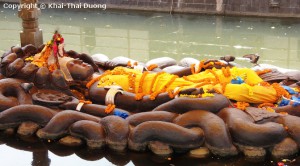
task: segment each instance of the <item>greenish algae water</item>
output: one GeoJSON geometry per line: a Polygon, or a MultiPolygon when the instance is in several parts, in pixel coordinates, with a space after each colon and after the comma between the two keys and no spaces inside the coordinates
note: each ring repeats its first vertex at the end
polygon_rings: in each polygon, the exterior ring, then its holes
{"type": "MultiPolygon", "coordinates": [[[[193,57],[199,59],[219,58],[220,56],[229,55],[236,56],[239,60],[244,54],[257,53],[261,56],[259,63],[269,63],[280,67],[294,69],[300,69],[300,32],[300,20],[294,19],[275,19],[253,18],[228,17],[199,15],[174,15],[158,13],[130,13],[107,11],[75,11],[55,9],[51,10],[43,10],[39,20],[40,26],[44,33],[44,42],[50,40],[55,29],[58,29],[64,36],[67,50],[73,50],[90,54],[102,53],[112,58],[118,56],[124,56],[144,62],[154,58],[166,56],[179,60],[185,57],[193,57]]],[[[6,9],[1,9],[0,18],[0,53],[19,43],[19,32],[22,30],[21,25],[21,19],[17,17],[17,11],[6,9]]],[[[247,66],[249,63],[241,60],[236,61],[247,66]]]]}
{"type": "MultiPolygon", "coordinates": [[[[158,13],[130,13],[110,11],[77,11],[55,10],[43,10],[39,20],[45,42],[51,38],[56,28],[64,35],[67,50],[73,50],[90,54],[102,53],[112,58],[118,56],[124,56],[144,62],[154,58],[166,56],[179,60],[185,57],[190,57],[202,59],[218,58],[225,55],[232,55],[237,57],[237,62],[250,67],[250,63],[241,58],[244,54],[258,53],[260,57],[259,63],[268,63],[284,68],[299,69],[300,53],[300,24],[300,20],[228,17],[189,15],[173,15],[158,13]]],[[[170,166],[183,165],[233,165],[237,166],[254,165],[277,165],[281,161],[287,165],[300,165],[298,158],[282,159],[273,159],[269,157],[263,160],[250,160],[239,156],[228,159],[222,159],[215,157],[204,159],[191,158],[186,155],[180,155],[168,157],[159,157],[149,153],[138,153],[130,152],[118,154],[104,150],[90,152],[85,149],[73,149],[63,148],[59,150],[52,147],[44,147],[44,144],[39,145],[36,152],[33,148],[36,142],[29,144],[15,138],[16,142],[11,143],[5,139],[0,141],[0,162],[4,165],[70,165],[74,166],[95,165],[107,166],[114,165],[152,165],[166,165],[170,166]],[[22,147],[14,145],[22,145],[22,147]]],[[[19,33],[21,29],[21,21],[17,16],[17,11],[0,8],[0,55],[13,46],[19,45],[19,33]]]]}

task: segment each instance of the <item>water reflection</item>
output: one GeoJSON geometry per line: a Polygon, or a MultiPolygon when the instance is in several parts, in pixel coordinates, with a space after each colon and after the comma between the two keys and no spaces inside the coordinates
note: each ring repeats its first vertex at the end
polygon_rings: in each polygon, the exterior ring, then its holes
{"type": "MultiPolygon", "coordinates": [[[[259,160],[254,160],[246,159],[241,156],[230,158],[221,159],[216,157],[212,157],[207,159],[200,159],[192,158],[187,155],[183,154],[163,157],[157,156],[148,152],[140,153],[128,151],[124,152],[117,152],[107,149],[95,150],[87,149],[83,147],[74,148],[64,147],[53,142],[42,142],[37,138],[34,137],[26,139],[12,136],[7,136],[1,135],[0,140],[4,145],[0,145],[1,163],[8,165],[21,165],[44,166],[49,166],[62,165],[62,163],[75,166],[94,165],[106,165],[149,166],[181,165],[191,165],[189,166],[204,165],[212,166],[229,165],[243,166],[252,165],[277,165],[277,161],[269,158],[261,161],[259,160]],[[10,149],[12,148],[18,149],[18,151],[10,149]]],[[[300,164],[299,160],[287,159],[286,165],[296,165],[300,164]]]]}
{"type": "MultiPolygon", "coordinates": [[[[172,57],[178,60],[188,56],[200,59],[205,58],[213,58],[223,56],[228,54],[240,57],[246,54],[253,53],[261,54],[260,63],[270,63],[282,67],[300,69],[298,64],[300,60],[299,48],[300,44],[300,35],[298,31],[300,24],[300,20],[250,18],[183,15],[174,15],[154,13],[133,13],[111,12],[107,11],[99,13],[98,11],[93,12],[54,10],[44,10],[40,19],[40,26],[43,30],[44,34],[44,39],[50,39],[54,30],[58,28],[64,36],[66,40],[66,49],[72,49],[78,52],[84,52],[89,54],[102,53],[110,57],[125,56],[142,61],[164,56],[172,57]]],[[[3,52],[13,45],[19,45],[20,19],[15,15],[14,11],[1,9],[0,18],[0,26],[1,42],[0,51],[3,52]]],[[[242,63],[248,65],[247,61],[242,63]]]]}

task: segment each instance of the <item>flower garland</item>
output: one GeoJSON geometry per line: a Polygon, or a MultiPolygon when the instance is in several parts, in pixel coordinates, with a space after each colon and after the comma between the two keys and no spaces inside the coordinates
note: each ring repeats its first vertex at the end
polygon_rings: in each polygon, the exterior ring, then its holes
{"type": "Polygon", "coordinates": [[[259,105],[258,108],[264,109],[269,112],[273,113],[276,112],[272,107],[274,107],[276,106],[272,103],[263,103],[259,105]]]}
{"type": "Polygon", "coordinates": [[[198,80],[193,80],[187,77],[188,76],[183,76],[183,79],[187,81],[189,81],[195,83],[208,82],[212,81],[210,82],[215,82],[216,80],[212,78],[205,78],[198,80]]]}
{"type": "Polygon", "coordinates": [[[133,62],[133,65],[131,61],[128,61],[127,64],[128,68],[129,67],[137,66],[138,64],[138,62],[136,61],[133,62]]]}
{"type": "Polygon", "coordinates": [[[88,100],[79,100],[79,103],[90,104],[92,104],[92,102],[88,100]]]}
{"type": "Polygon", "coordinates": [[[227,84],[226,82],[221,82],[223,83],[220,83],[222,88],[222,93],[221,91],[222,95],[225,91],[227,84]]]}
{"type": "Polygon", "coordinates": [[[173,75],[171,79],[165,84],[161,90],[158,90],[154,92],[150,95],[150,99],[152,100],[156,100],[154,99],[161,93],[166,92],[168,87],[177,79],[175,78],[179,78],[178,77],[177,75],[173,75]]]}
{"type": "Polygon", "coordinates": [[[160,91],[162,94],[162,92],[166,92],[167,88],[179,77],[176,75],[172,76],[172,77],[164,86],[160,91]]]}
{"type": "Polygon", "coordinates": [[[273,108],[269,107],[268,107],[265,109],[269,112],[274,113],[276,112],[273,108]]]}
{"type": "Polygon", "coordinates": [[[210,69],[207,70],[207,71],[213,74],[216,79],[216,82],[214,83],[219,83],[220,81],[219,77],[218,76],[214,70],[210,69]]]}
{"type": "Polygon", "coordinates": [[[266,87],[271,86],[268,82],[262,81],[264,82],[260,82],[259,85],[262,86],[268,86],[266,87]]]}
{"type": "Polygon", "coordinates": [[[221,68],[222,70],[223,75],[226,77],[232,76],[231,75],[230,68],[228,65],[226,68],[224,67],[221,68]]]}
{"type": "Polygon", "coordinates": [[[260,76],[260,75],[265,74],[273,71],[270,69],[265,69],[263,70],[258,70],[257,69],[256,74],[260,76]]]}
{"type": "Polygon", "coordinates": [[[48,70],[52,73],[53,71],[57,69],[57,65],[55,64],[56,63],[52,64],[48,66],[48,70]]]}
{"type": "Polygon", "coordinates": [[[205,61],[207,60],[203,60],[201,61],[197,64],[193,64],[190,66],[192,74],[196,74],[198,73],[203,69],[207,69],[207,68],[215,65],[224,66],[226,65],[224,63],[219,61],[213,62],[212,61],[205,64],[205,61]],[[199,66],[196,66],[197,65],[199,66]]]}
{"type": "Polygon", "coordinates": [[[272,107],[276,106],[272,103],[263,103],[259,105],[258,108],[268,107],[272,107]]]}
{"type": "Polygon", "coordinates": [[[143,84],[146,77],[146,76],[150,73],[146,71],[146,72],[143,73],[140,79],[138,90],[138,93],[142,93],[143,91],[143,84]]]}
{"type": "Polygon", "coordinates": [[[155,92],[153,91],[154,85],[156,81],[159,76],[165,73],[166,72],[160,72],[156,74],[153,79],[150,86],[150,93],[151,93],[155,92]]]}
{"type": "Polygon", "coordinates": [[[168,94],[170,98],[176,98],[174,97],[180,93],[180,92],[178,89],[175,93],[174,90],[168,90],[168,94]]]}
{"type": "Polygon", "coordinates": [[[135,100],[139,101],[140,100],[146,95],[143,93],[138,93],[136,94],[135,95],[135,100]]]}
{"type": "Polygon", "coordinates": [[[128,76],[128,83],[129,87],[128,91],[132,93],[135,93],[135,84],[136,74],[132,73],[129,73],[128,76]]]}
{"type": "Polygon", "coordinates": [[[192,74],[196,74],[200,72],[201,72],[202,69],[207,69],[207,68],[215,65],[224,66],[225,66],[225,64],[221,62],[217,61],[218,62],[212,62],[212,61],[205,64],[205,61],[207,60],[203,60],[201,61],[197,64],[193,64],[190,66],[192,74]]]}
{"type": "Polygon", "coordinates": [[[148,66],[147,69],[148,71],[152,71],[154,69],[158,67],[158,65],[156,64],[152,64],[148,66]]]}
{"type": "Polygon", "coordinates": [[[170,98],[174,98],[180,93],[182,86],[179,86],[173,90],[169,89],[171,90],[168,90],[168,94],[170,98]]]}
{"type": "Polygon", "coordinates": [[[105,113],[108,114],[112,112],[115,108],[116,106],[113,104],[109,104],[105,109],[105,113]]]}
{"type": "Polygon", "coordinates": [[[244,102],[237,102],[236,104],[236,108],[237,108],[244,111],[246,108],[247,107],[251,106],[248,104],[250,103],[244,102]]]}
{"type": "Polygon", "coordinates": [[[138,90],[138,92],[135,96],[136,101],[137,100],[141,100],[145,94],[143,92],[143,87],[144,81],[146,77],[146,76],[150,73],[146,71],[146,72],[143,73],[140,79],[138,90]]]}
{"type": "Polygon", "coordinates": [[[159,93],[160,92],[154,92],[150,94],[150,100],[155,100],[159,93]]]}
{"type": "Polygon", "coordinates": [[[222,62],[218,61],[213,63],[216,65],[222,66],[226,66],[226,64],[222,62]]]}
{"type": "Polygon", "coordinates": [[[197,66],[197,70],[194,68],[196,68],[196,64],[193,64],[190,66],[192,74],[196,74],[200,72],[202,69],[204,65],[204,60],[200,61],[197,65],[199,66],[197,66]]]}
{"type": "Polygon", "coordinates": [[[93,79],[86,84],[86,87],[89,89],[94,83],[98,81],[105,76],[111,74],[111,72],[112,71],[108,70],[106,72],[99,76],[93,79]]]}
{"type": "Polygon", "coordinates": [[[283,96],[289,99],[291,98],[291,95],[278,83],[274,83],[271,85],[276,91],[276,95],[278,99],[282,97],[283,96]]]}

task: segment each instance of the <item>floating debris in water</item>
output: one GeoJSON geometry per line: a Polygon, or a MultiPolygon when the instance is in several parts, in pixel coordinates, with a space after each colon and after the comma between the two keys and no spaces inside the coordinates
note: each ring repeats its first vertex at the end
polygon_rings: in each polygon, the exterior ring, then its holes
{"type": "Polygon", "coordinates": [[[271,29],[275,29],[277,27],[272,26],[271,29]]]}
{"type": "Polygon", "coordinates": [[[235,49],[252,49],[252,47],[246,46],[237,45],[233,46],[235,49]]]}

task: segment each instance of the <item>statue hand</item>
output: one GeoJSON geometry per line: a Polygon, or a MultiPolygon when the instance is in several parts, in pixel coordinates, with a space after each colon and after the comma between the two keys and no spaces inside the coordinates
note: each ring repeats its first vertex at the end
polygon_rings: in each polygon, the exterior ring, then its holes
{"type": "Polygon", "coordinates": [[[79,102],[79,100],[73,97],[72,96],[72,100],[70,101],[68,101],[59,105],[59,108],[61,109],[68,110],[66,109],[75,110],[79,102]]]}
{"type": "Polygon", "coordinates": [[[189,88],[187,89],[181,90],[179,94],[179,95],[182,94],[191,95],[195,95],[202,94],[203,93],[203,89],[201,88],[202,89],[196,88],[189,88]]]}
{"type": "Polygon", "coordinates": [[[209,59],[205,61],[204,64],[205,65],[212,62],[218,62],[218,60],[214,59],[209,59]]]}
{"type": "Polygon", "coordinates": [[[110,61],[106,61],[105,63],[104,61],[104,66],[107,68],[114,68],[118,66],[121,66],[126,67],[127,66],[127,62],[126,64],[120,62],[110,61]]]}

